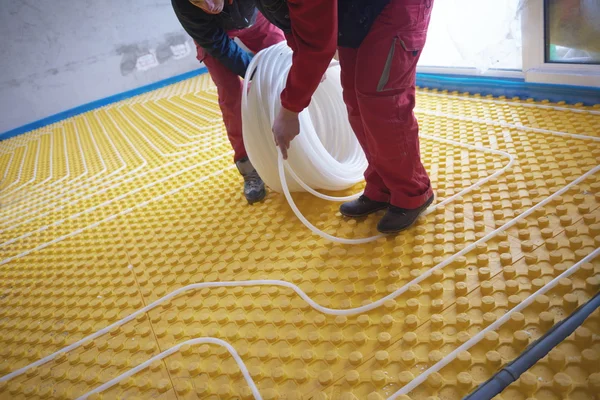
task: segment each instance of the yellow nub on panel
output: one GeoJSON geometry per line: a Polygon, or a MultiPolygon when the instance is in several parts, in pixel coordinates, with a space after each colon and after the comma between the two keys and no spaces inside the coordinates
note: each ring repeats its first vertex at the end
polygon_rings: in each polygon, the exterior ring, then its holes
{"type": "MultiPolygon", "coordinates": [[[[483,339],[407,394],[410,399],[461,399],[592,296],[600,288],[600,258],[579,262],[600,247],[600,107],[544,103],[419,89],[416,114],[422,127],[421,152],[439,202],[448,201],[404,233],[359,246],[336,245],[311,234],[294,216],[282,195],[271,193],[263,203],[247,206],[218,107],[216,90],[207,74],[56,123],[0,143],[0,399],[78,398],[115,379],[112,385],[88,398],[249,399],[254,397],[243,368],[263,399],[386,399],[507,313],[511,317],[500,328],[486,332],[483,339]],[[579,269],[518,313],[512,309],[575,264],[579,269]],[[398,294],[372,311],[339,316],[327,309],[346,310],[370,304],[393,293],[398,294]],[[146,367],[132,374],[133,368],[155,357],[146,367]],[[432,268],[436,270],[416,283],[408,284],[432,268]]],[[[501,394],[502,400],[592,399],[600,391],[600,312],[595,312],[580,328],[501,394]]],[[[337,236],[355,238],[373,235],[379,214],[358,220],[341,218],[336,205],[305,194],[293,194],[300,209],[317,227],[337,236]]]]}

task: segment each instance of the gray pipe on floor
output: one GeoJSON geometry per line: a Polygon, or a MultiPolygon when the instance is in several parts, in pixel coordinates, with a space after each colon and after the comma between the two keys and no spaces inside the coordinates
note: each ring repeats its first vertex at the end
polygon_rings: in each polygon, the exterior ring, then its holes
{"type": "Polygon", "coordinates": [[[502,369],[467,396],[462,400],[490,400],[494,397],[499,394],[509,385],[517,379],[561,342],[574,332],[578,327],[582,325],[586,318],[598,308],[600,307],[600,291],[594,297],[574,311],[572,314],[562,321],[555,325],[545,334],[526,348],[524,352],[502,369]]]}

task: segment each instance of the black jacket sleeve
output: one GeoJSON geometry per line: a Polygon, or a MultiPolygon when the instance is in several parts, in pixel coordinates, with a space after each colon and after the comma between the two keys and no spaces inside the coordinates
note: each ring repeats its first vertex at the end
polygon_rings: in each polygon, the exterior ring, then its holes
{"type": "Polygon", "coordinates": [[[205,49],[207,53],[216,59],[236,74],[243,78],[245,74],[252,57],[249,53],[244,50],[231,39],[219,24],[216,16],[205,13],[201,9],[196,10],[187,7],[197,7],[186,1],[183,3],[176,0],[172,0],[172,4],[176,15],[183,27],[186,31],[198,45],[205,49]]]}

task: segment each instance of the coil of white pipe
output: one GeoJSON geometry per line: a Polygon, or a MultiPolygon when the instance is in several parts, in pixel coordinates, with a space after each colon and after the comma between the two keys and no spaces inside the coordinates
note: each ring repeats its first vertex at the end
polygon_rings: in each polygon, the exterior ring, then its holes
{"type": "MultiPolygon", "coordinates": [[[[308,108],[300,114],[301,134],[292,141],[287,164],[306,185],[312,189],[339,190],[346,189],[363,180],[363,173],[367,166],[366,158],[349,124],[340,84],[340,67],[333,61],[326,74],[327,78],[316,91],[308,108]]],[[[250,65],[245,82],[242,103],[243,133],[246,150],[252,163],[266,184],[274,191],[283,192],[277,169],[278,152],[273,139],[272,126],[275,117],[281,108],[280,95],[286,84],[287,75],[292,63],[292,50],[283,42],[257,53],[250,65]],[[249,92],[247,89],[248,77],[254,74],[249,92]]],[[[288,173],[287,181],[292,192],[306,190],[288,173]]]]}
{"type": "Polygon", "coordinates": [[[357,239],[339,238],[318,229],[305,218],[295,204],[290,192],[306,191],[325,200],[341,202],[357,198],[361,193],[343,197],[328,196],[317,192],[318,189],[333,190],[345,190],[363,180],[363,173],[367,166],[366,157],[348,121],[347,111],[342,95],[339,63],[332,62],[326,73],[326,78],[317,89],[308,108],[300,114],[300,134],[294,140],[288,152],[288,160],[284,161],[274,142],[272,131],[273,121],[281,108],[280,95],[285,87],[288,73],[292,64],[292,50],[283,42],[257,53],[249,65],[244,84],[242,102],[243,136],[248,157],[264,181],[271,189],[284,194],[291,208],[300,221],[314,233],[326,239],[343,244],[358,244],[370,242],[384,236],[380,235],[357,239]],[[250,77],[254,78],[249,88],[250,77]]]}

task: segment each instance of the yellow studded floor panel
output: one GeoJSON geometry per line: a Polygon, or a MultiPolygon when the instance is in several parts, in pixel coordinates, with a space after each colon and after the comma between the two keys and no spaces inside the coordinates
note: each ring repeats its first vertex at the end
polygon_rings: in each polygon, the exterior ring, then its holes
{"type": "MultiPolygon", "coordinates": [[[[421,375],[428,378],[407,393],[409,399],[461,399],[576,308],[596,294],[600,286],[600,257],[589,257],[600,248],[600,108],[545,103],[419,90],[416,111],[422,130],[421,151],[440,206],[405,233],[358,246],[334,244],[310,234],[294,216],[282,195],[270,193],[264,203],[248,206],[241,193],[242,181],[232,163],[232,154],[220,115],[215,87],[207,74],[59,122],[0,143],[0,399],[96,398],[229,399],[341,399],[386,399],[421,375]],[[523,309],[514,311],[525,299],[574,266],[578,270],[523,309]],[[429,369],[483,330],[483,338],[436,373],[429,369]],[[350,316],[338,311],[368,305],[394,293],[378,308],[350,316]],[[498,328],[493,324],[507,314],[509,320],[498,328]],[[253,393],[249,381],[256,383],[258,393],[253,393]]],[[[595,312],[582,326],[498,397],[507,400],[597,399],[600,387],[600,312],[595,312]]],[[[374,234],[378,214],[361,220],[341,218],[336,205],[305,194],[294,194],[300,209],[317,227],[337,236],[356,238],[374,234]]]]}

